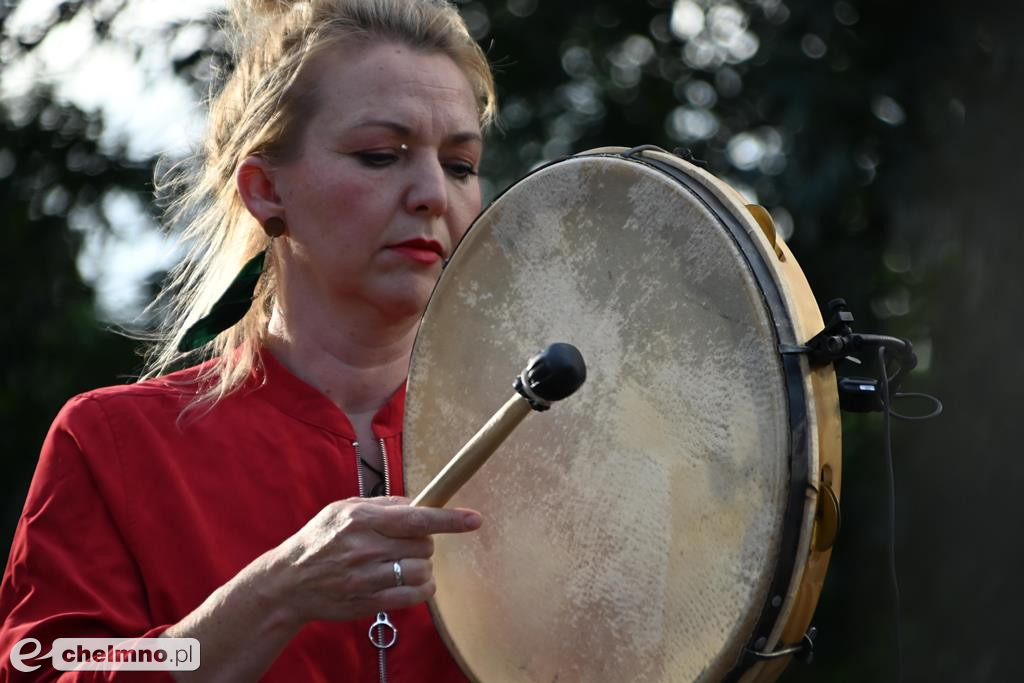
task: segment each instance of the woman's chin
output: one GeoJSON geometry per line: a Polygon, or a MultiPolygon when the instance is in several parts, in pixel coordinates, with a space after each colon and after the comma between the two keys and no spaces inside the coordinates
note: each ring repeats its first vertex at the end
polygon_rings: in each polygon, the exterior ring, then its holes
{"type": "Polygon", "coordinates": [[[400,288],[391,288],[376,298],[378,308],[384,317],[397,320],[421,317],[426,307],[433,289],[433,283],[428,288],[421,283],[411,283],[408,287],[400,288]]]}

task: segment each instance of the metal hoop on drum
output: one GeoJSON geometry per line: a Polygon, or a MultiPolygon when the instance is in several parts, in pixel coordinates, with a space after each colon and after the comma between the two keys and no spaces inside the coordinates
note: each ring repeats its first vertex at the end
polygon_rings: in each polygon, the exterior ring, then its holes
{"type": "Polygon", "coordinates": [[[781,351],[803,343],[823,326],[814,298],[793,256],[775,236],[766,210],[747,206],[736,191],[703,170],[664,151],[646,148],[595,150],[542,167],[508,189],[478,218],[454,254],[431,297],[413,353],[404,429],[407,490],[419,491],[495,407],[522,358],[550,341],[568,340],[587,357],[589,382],[557,416],[532,418],[452,501],[482,509],[488,524],[474,535],[437,538],[434,569],[439,591],[430,605],[440,632],[467,674],[478,681],[699,680],[773,680],[800,648],[822,586],[836,528],[840,467],[839,406],[832,367],[810,368],[804,357],[781,351]]]}

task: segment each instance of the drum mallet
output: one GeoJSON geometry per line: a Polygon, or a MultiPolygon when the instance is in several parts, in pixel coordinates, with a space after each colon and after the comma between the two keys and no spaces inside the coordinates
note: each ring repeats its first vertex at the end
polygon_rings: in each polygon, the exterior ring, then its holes
{"type": "Polygon", "coordinates": [[[450,499],[479,469],[531,410],[546,411],[552,403],[572,395],[586,380],[586,367],[582,355],[576,347],[566,343],[554,343],[531,359],[514,384],[516,392],[460,450],[411,503],[412,506],[443,507],[450,499]]]}

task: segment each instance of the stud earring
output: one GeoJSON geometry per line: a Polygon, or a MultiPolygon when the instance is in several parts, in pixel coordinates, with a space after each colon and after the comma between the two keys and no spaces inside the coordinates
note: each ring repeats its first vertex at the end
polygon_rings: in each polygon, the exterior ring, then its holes
{"type": "Polygon", "coordinates": [[[281,236],[287,233],[287,226],[283,218],[276,216],[271,216],[265,220],[262,227],[267,236],[273,239],[281,236]]]}

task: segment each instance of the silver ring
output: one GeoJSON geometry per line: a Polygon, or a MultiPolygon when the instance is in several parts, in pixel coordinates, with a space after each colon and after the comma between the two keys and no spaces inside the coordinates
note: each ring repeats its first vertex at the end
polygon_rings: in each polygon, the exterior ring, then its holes
{"type": "Polygon", "coordinates": [[[399,561],[395,561],[393,564],[393,570],[396,587],[399,587],[403,585],[403,578],[402,569],[399,561]]]}

